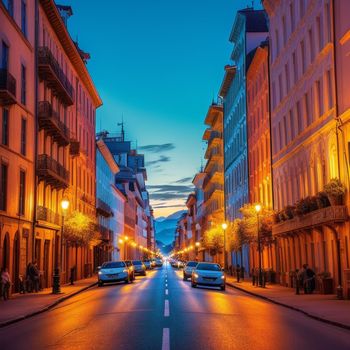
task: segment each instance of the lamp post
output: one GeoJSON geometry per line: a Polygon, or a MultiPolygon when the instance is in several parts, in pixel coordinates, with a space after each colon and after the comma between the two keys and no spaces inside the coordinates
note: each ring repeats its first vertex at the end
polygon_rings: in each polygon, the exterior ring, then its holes
{"type": "Polygon", "coordinates": [[[61,293],[60,284],[60,272],[62,272],[63,268],[63,261],[62,257],[63,251],[63,246],[64,224],[64,218],[69,207],[69,200],[65,198],[63,198],[61,202],[62,216],[61,238],[60,239],[60,251],[59,251],[57,246],[57,253],[55,268],[53,277],[52,294],[59,294],[61,293]]]}
{"type": "Polygon", "coordinates": [[[226,231],[228,226],[226,222],[222,223],[222,227],[224,235],[224,269],[226,272],[227,267],[227,263],[226,248],[226,231]]]}
{"type": "Polygon", "coordinates": [[[262,205],[258,204],[254,206],[257,214],[257,234],[258,244],[259,262],[259,269],[258,282],[259,286],[262,286],[262,279],[261,254],[261,248],[260,233],[259,218],[259,214],[261,210],[261,206],[262,205]]]}
{"type": "Polygon", "coordinates": [[[198,261],[198,251],[200,246],[200,242],[197,241],[195,244],[195,249],[196,257],[196,261],[198,261]]]}
{"type": "Polygon", "coordinates": [[[120,237],[118,241],[123,247],[123,259],[120,260],[125,260],[125,246],[122,244],[124,244],[124,240],[121,238],[120,237]]]}

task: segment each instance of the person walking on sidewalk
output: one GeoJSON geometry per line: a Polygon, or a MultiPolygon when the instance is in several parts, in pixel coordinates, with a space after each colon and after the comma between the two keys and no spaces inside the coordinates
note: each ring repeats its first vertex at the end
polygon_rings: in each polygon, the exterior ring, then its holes
{"type": "Polygon", "coordinates": [[[9,273],[7,268],[3,268],[1,274],[1,287],[2,285],[1,296],[2,296],[4,301],[8,300],[9,298],[9,292],[11,285],[11,281],[9,273]]]}
{"type": "Polygon", "coordinates": [[[35,260],[29,267],[29,276],[31,281],[32,287],[35,292],[38,292],[39,290],[39,271],[37,267],[37,263],[35,260]]]}
{"type": "Polygon", "coordinates": [[[241,269],[239,264],[237,264],[236,269],[236,275],[237,281],[239,284],[240,280],[241,269]]]}
{"type": "Polygon", "coordinates": [[[311,268],[307,267],[306,272],[307,281],[308,289],[308,293],[312,294],[314,292],[315,288],[315,273],[311,268]]]}
{"type": "Polygon", "coordinates": [[[299,285],[303,287],[304,290],[304,294],[308,294],[307,277],[307,271],[308,265],[306,264],[305,263],[298,273],[298,275],[297,277],[299,285]]]}

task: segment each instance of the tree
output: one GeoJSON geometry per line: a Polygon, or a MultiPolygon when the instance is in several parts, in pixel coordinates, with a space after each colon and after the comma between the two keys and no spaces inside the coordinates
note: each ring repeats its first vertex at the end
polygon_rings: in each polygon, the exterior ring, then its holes
{"type": "Polygon", "coordinates": [[[64,235],[67,240],[76,242],[78,244],[88,244],[91,240],[100,238],[96,230],[96,226],[94,217],[86,215],[80,212],[76,211],[69,214],[66,218],[64,224],[64,235]]]}
{"type": "Polygon", "coordinates": [[[203,238],[203,246],[210,251],[211,256],[215,256],[222,251],[224,244],[224,234],[222,228],[219,226],[215,226],[206,231],[205,232],[203,238]]]}

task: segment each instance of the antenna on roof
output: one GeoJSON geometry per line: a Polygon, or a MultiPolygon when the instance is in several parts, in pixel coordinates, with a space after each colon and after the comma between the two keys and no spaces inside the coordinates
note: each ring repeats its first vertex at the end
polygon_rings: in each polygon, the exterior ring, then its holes
{"type": "Polygon", "coordinates": [[[125,135],[124,126],[123,113],[122,115],[122,122],[117,124],[119,126],[121,126],[121,130],[122,140],[124,143],[125,139],[125,135]]]}

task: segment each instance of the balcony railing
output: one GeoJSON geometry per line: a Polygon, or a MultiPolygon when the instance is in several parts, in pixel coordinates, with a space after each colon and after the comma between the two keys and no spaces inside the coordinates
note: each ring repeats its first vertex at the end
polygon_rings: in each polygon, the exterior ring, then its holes
{"type": "Polygon", "coordinates": [[[39,181],[43,181],[57,189],[64,189],[68,187],[69,183],[69,172],[60,164],[55,160],[46,154],[38,155],[37,171],[38,173],[39,181]]]}
{"type": "Polygon", "coordinates": [[[37,220],[44,221],[57,225],[61,225],[61,216],[57,213],[53,212],[52,210],[42,206],[37,206],[36,216],[37,220]]]}
{"type": "Polygon", "coordinates": [[[0,105],[4,105],[2,106],[14,104],[16,103],[16,81],[14,77],[9,73],[7,69],[0,69],[0,105]]]}
{"type": "Polygon", "coordinates": [[[212,142],[212,141],[216,139],[221,140],[222,138],[222,133],[218,131],[212,130],[214,131],[211,131],[210,137],[208,141],[209,146],[212,142]]]}
{"type": "Polygon", "coordinates": [[[273,235],[289,234],[295,232],[320,227],[324,225],[330,225],[347,221],[349,217],[346,206],[331,206],[324,208],[320,209],[299,217],[299,216],[294,218],[277,224],[273,226],[272,231],[273,235]]]}
{"type": "Polygon", "coordinates": [[[99,198],[97,198],[96,201],[96,209],[97,213],[105,217],[109,217],[113,216],[113,212],[110,206],[102,200],[99,198]]]}
{"type": "Polygon", "coordinates": [[[67,77],[60,66],[58,62],[53,55],[49,48],[45,47],[39,47],[38,52],[38,63],[39,75],[41,79],[47,81],[49,87],[53,89],[57,95],[59,95],[64,102],[68,105],[72,105],[74,102],[74,91],[72,86],[67,77]]]}
{"type": "Polygon", "coordinates": [[[39,129],[45,129],[48,135],[52,136],[53,139],[61,146],[67,146],[70,141],[70,133],[68,127],[61,121],[57,112],[53,110],[52,105],[47,101],[40,101],[38,108],[38,115],[39,129]]]}
{"type": "Polygon", "coordinates": [[[107,242],[108,241],[112,241],[113,237],[113,231],[109,229],[102,225],[97,225],[97,230],[100,234],[100,239],[107,242]]]}

